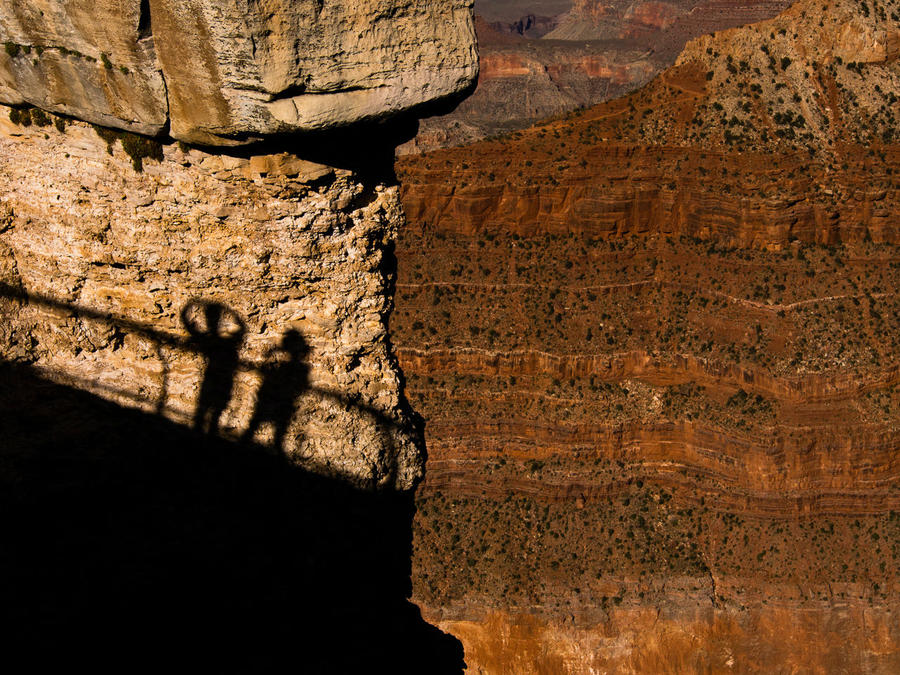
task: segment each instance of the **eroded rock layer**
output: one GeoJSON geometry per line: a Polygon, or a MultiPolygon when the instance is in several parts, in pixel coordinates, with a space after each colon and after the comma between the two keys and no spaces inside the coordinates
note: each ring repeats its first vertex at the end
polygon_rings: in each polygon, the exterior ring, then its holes
{"type": "Polygon", "coordinates": [[[388,172],[391,148],[369,148],[374,169],[340,169],[288,154],[257,156],[212,155],[173,145],[163,147],[129,136],[117,137],[78,122],[22,126],[4,120],[9,109],[3,109],[0,142],[0,249],[3,359],[30,362],[45,376],[225,437],[257,441],[314,471],[366,487],[412,488],[422,472],[421,449],[401,392],[399,372],[386,335],[394,265],[390,251],[395,230],[401,220],[397,189],[388,172]]]}
{"type": "Polygon", "coordinates": [[[769,23],[692,44],[674,68],[631,97],[494,141],[402,161],[409,226],[402,233],[395,336],[412,403],[427,418],[428,476],[419,497],[414,562],[415,594],[432,617],[463,640],[474,672],[894,672],[900,665],[900,464],[900,341],[900,255],[895,225],[898,151],[890,136],[896,60],[884,54],[868,64],[840,62],[836,54],[851,25],[887,45],[898,7],[889,3],[864,11],[851,2],[822,8],[809,1],[769,23]],[[827,124],[808,110],[825,111],[827,124]]]}
{"type": "Polygon", "coordinates": [[[854,3],[838,3],[825,12],[802,2],[771,21],[691,42],[675,65],[633,95],[494,141],[422,158],[405,171],[406,207],[412,223],[470,233],[482,228],[522,234],[580,231],[600,238],[652,233],[706,237],[750,246],[785,247],[793,240],[826,243],[857,241],[897,242],[895,112],[900,82],[900,67],[891,46],[899,26],[890,8],[865,16],[854,3]],[[867,61],[846,61],[848,49],[867,61]],[[868,38],[873,45],[867,53],[857,47],[868,38]]]}
{"type": "Polygon", "coordinates": [[[414,566],[416,598],[442,626],[462,639],[475,672],[546,672],[590,672],[590,668],[651,673],[670,660],[693,672],[733,661],[741,671],[768,672],[790,661],[808,669],[849,667],[856,672],[889,672],[897,666],[900,630],[896,620],[900,550],[900,366],[898,360],[900,258],[894,245],[796,245],[778,253],[683,237],[620,238],[612,243],[580,234],[502,237],[486,231],[468,235],[428,228],[425,233],[405,232],[399,244],[398,310],[392,326],[412,405],[425,416],[429,455],[426,480],[419,495],[414,566]],[[802,616],[809,644],[824,644],[833,630],[849,636],[836,651],[797,650],[802,634],[781,635],[802,616]],[[874,657],[866,646],[877,638],[882,650],[874,657]]]}
{"type": "Polygon", "coordinates": [[[211,145],[232,145],[250,142],[274,134],[327,129],[366,120],[386,118],[461,95],[478,74],[471,0],[372,0],[350,3],[313,0],[264,2],[184,0],[129,0],[125,2],[60,2],[56,0],[15,0],[0,7],[0,103],[32,105],[107,126],[153,135],[167,130],[175,139],[211,145]]]}

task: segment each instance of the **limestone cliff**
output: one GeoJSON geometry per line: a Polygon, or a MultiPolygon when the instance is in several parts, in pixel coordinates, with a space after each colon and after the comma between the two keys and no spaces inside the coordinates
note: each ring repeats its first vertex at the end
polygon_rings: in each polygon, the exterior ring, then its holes
{"type": "Polygon", "coordinates": [[[382,119],[455,97],[467,89],[478,71],[470,0],[367,0],[361,3],[275,0],[268,2],[185,0],[140,0],[62,3],[57,0],[15,0],[0,7],[0,40],[6,47],[0,54],[0,102],[32,105],[104,125],[146,134],[170,133],[175,139],[212,145],[237,145],[269,135],[331,128],[370,119],[382,119]]]}
{"type": "Polygon", "coordinates": [[[0,6],[0,100],[15,107],[0,106],[0,260],[3,321],[2,358],[30,362],[42,375],[194,427],[201,432],[265,445],[305,468],[364,487],[409,490],[422,475],[423,453],[414,417],[403,399],[401,376],[386,333],[395,271],[393,239],[403,217],[392,167],[394,147],[409,130],[406,120],[422,106],[446,102],[465,93],[478,70],[470,1],[380,0],[358,3],[150,0],[94,3],[19,0],[0,6]],[[266,148],[226,156],[169,143],[166,133],[176,138],[211,145],[232,145],[267,139],[266,148]],[[160,136],[168,146],[131,132],[160,136]],[[308,131],[299,142],[283,134],[308,131]]]}
{"type": "MultiPolygon", "coordinates": [[[[300,390],[278,395],[297,398],[297,409],[270,415],[273,428],[284,415],[293,419],[284,450],[298,462],[364,484],[410,488],[421,474],[422,462],[402,401],[398,370],[390,351],[387,328],[393,268],[388,246],[402,218],[396,188],[380,180],[282,155],[245,158],[218,156],[166,146],[160,162],[146,161],[138,174],[117,141],[110,146],[87,124],[71,123],[62,134],[54,128],[21,128],[6,121],[0,141],[0,202],[4,215],[2,246],[4,291],[16,302],[5,311],[3,353],[30,362],[54,378],[189,424],[200,406],[208,405],[224,435],[238,436],[247,429],[271,364],[297,362],[300,390]],[[221,389],[233,385],[233,391],[212,392],[207,402],[197,387],[217,369],[232,372],[218,375],[221,389]],[[306,356],[281,343],[296,330],[311,350],[306,356]],[[221,312],[217,325],[210,325],[209,310],[221,312]],[[228,353],[229,338],[235,337],[233,356],[228,353]]],[[[257,439],[273,443],[276,439],[263,428],[257,439]]]]}
{"type": "Polygon", "coordinates": [[[394,238],[404,219],[393,164],[395,144],[407,139],[422,105],[443,104],[467,90],[476,68],[469,1],[271,2],[18,0],[0,5],[0,102],[0,156],[0,527],[5,553],[0,568],[4,624],[15,625],[9,640],[30,659],[105,664],[178,662],[193,670],[268,672],[294,663],[305,672],[461,673],[461,645],[423,621],[410,596],[412,492],[424,472],[422,426],[404,398],[403,379],[387,333],[396,273],[394,238]],[[209,146],[243,144],[260,139],[266,143],[223,151],[209,146]],[[205,150],[172,141],[172,137],[203,144],[205,150]]]}

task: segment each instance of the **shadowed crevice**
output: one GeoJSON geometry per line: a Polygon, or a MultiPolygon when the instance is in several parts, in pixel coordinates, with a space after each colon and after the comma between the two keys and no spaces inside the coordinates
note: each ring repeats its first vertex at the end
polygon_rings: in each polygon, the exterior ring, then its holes
{"type": "Polygon", "coordinates": [[[148,38],[152,36],[152,23],[149,0],[140,0],[138,28],[138,38],[139,40],[148,38]]]}

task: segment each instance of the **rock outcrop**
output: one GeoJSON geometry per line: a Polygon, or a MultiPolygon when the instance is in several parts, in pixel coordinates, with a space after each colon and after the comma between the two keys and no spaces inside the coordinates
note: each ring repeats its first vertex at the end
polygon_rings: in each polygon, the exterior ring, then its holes
{"type": "Polygon", "coordinates": [[[156,55],[147,3],[136,0],[62,3],[51,0],[40,0],[32,2],[9,2],[0,7],[0,42],[5,43],[0,55],[0,102],[16,105],[26,103],[109,127],[116,127],[143,134],[156,135],[162,132],[169,120],[166,87],[156,55]]]}
{"type": "Polygon", "coordinates": [[[415,597],[431,619],[464,641],[470,669],[530,673],[545,664],[551,672],[660,672],[660,663],[680,662],[683,672],[704,671],[733,657],[735,671],[773,671],[788,661],[803,669],[836,670],[858,662],[860,672],[891,672],[900,654],[900,629],[895,612],[900,586],[900,466],[897,462],[900,412],[900,266],[896,246],[863,242],[845,245],[801,244],[777,252],[724,244],[718,236],[620,236],[608,242],[586,232],[499,234],[485,227],[466,234],[437,226],[403,232],[398,246],[401,268],[393,329],[411,403],[425,418],[429,454],[425,482],[418,491],[414,565],[415,597]],[[827,644],[836,625],[845,639],[838,650],[804,649],[803,644],[827,644]],[[878,640],[877,654],[865,646],[878,640]]]}
{"type": "Polygon", "coordinates": [[[317,1],[255,3],[194,0],[129,0],[125,2],[78,2],[62,4],[50,0],[4,3],[0,16],[0,103],[26,103],[102,125],[153,135],[166,131],[177,140],[210,145],[238,145],[276,134],[321,130],[390,117],[445,100],[452,100],[468,89],[478,70],[470,0],[369,0],[363,3],[324,3],[317,1]]]}
{"type": "Polygon", "coordinates": [[[2,233],[3,291],[10,302],[4,318],[4,357],[30,362],[45,375],[185,424],[217,427],[224,436],[236,438],[247,431],[255,412],[263,415],[256,440],[288,454],[295,463],[369,487],[411,488],[421,475],[422,457],[400,389],[399,374],[387,337],[393,267],[389,244],[402,220],[397,187],[379,179],[285,155],[242,157],[221,156],[170,146],[161,149],[160,162],[145,159],[140,174],[115,139],[110,145],[85,123],[71,123],[61,132],[54,127],[17,127],[7,122],[0,138],[0,205],[6,215],[2,233]]]}
{"type": "Polygon", "coordinates": [[[0,184],[3,359],[28,362],[44,376],[192,426],[205,433],[262,444],[313,471],[366,488],[410,490],[422,475],[423,453],[415,419],[403,397],[400,374],[386,331],[394,278],[393,238],[403,219],[393,167],[393,150],[410,128],[407,119],[423,106],[442,104],[464,94],[478,71],[470,1],[375,1],[354,5],[313,1],[262,3],[144,0],[95,5],[37,0],[4,4],[0,11],[0,100],[16,107],[0,107],[0,184]],[[267,149],[222,155],[172,143],[167,136],[210,146],[269,139],[267,149]],[[302,131],[302,141],[285,135],[302,131]]]}

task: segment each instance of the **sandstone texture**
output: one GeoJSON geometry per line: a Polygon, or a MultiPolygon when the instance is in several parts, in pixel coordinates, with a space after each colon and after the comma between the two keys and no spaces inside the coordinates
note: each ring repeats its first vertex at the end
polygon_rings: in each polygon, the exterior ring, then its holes
{"type": "Polygon", "coordinates": [[[850,605],[837,614],[807,609],[800,622],[796,613],[782,607],[763,608],[738,615],[715,609],[698,610],[680,619],[649,609],[615,609],[607,618],[588,629],[563,623],[549,623],[530,616],[516,616],[503,612],[488,612],[481,621],[444,621],[441,626],[459,636],[464,643],[471,672],[481,674],[558,673],[568,675],[583,673],[770,673],[793,669],[797,672],[847,672],[889,675],[897,670],[898,660],[884,655],[900,637],[900,624],[889,609],[874,611],[864,606],[850,605]]]}
{"type": "Polygon", "coordinates": [[[106,126],[117,127],[144,134],[157,135],[163,130],[168,120],[166,86],[156,56],[146,2],[109,0],[98,2],[60,2],[56,0],[14,1],[0,6],[0,41],[6,44],[0,54],[0,102],[11,104],[25,103],[106,126]]]}
{"type": "Polygon", "coordinates": [[[0,54],[0,102],[32,105],[99,124],[146,134],[168,133],[178,140],[207,145],[236,145],[278,134],[320,130],[399,115],[438,101],[452,100],[468,89],[478,72],[470,0],[369,0],[363,3],[324,3],[314,0],[255,3],[187,0],[131,0],[121,3],[60,3],[52,0],[16,1],[0,7],[0,40],[6,47],[0,54]]]}
{"type": "Polygon", "coordinates": [[[396,185],[284,154],[236,158],[165,146],[160,162],[146,160],[138,174],[116,140],[110,146],[87,124],[23,128],[4,121],[0,143],[0,199],[4,312],[2,347],[4,359],[28,362],[49,378],[185,424],[197,424],[199,407],[205,406],[227,439],[246,433],[255,409],[267,412],[249,439],[286,455],[296,465],[364,487],[410,489],[422,474],[422,452],[400,388],[399,371],[386,334],[393,269],[389,243],[402,219],[396,185]],[[209,325],[209,305],[221,311],[217,328],[209,325]],[[278,387],[277,372],[291,376],[278,387]]]}
{"type": "Polygon", "coordinates": [[[415,596],[429,617],[464,641],[470,670],[487,673],[696,672],[895,672],[900,662],[900,577],[900,427],[900,260],[897,222],[897,60],[891,56],[898,6],[801,2],[773,20],[690,42],[676,64],[633,95],[487,142],[402,159],[400,166],[408,223],[398,243],[400,267],[394,335],[411,402],[427,420],[428,467],[417,501],[414,564],[415,596]]]}

